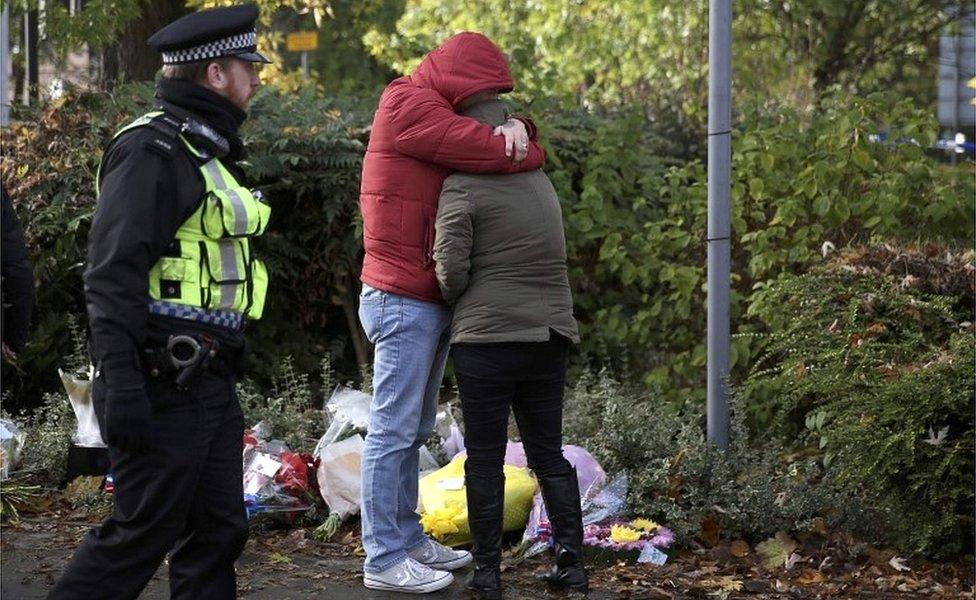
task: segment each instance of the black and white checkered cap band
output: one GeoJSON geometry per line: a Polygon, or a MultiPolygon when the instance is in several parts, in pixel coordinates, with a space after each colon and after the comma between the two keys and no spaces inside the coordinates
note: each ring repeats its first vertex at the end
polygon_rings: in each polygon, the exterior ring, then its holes
{"type": "Polygon", "coordinates": [[[256,32],[252,31],[224,38],[186,49],[162,53],[163,64],[183,64],[227,56],[231,56],[248,50],[253,51],[256,46],[256,32]]]}

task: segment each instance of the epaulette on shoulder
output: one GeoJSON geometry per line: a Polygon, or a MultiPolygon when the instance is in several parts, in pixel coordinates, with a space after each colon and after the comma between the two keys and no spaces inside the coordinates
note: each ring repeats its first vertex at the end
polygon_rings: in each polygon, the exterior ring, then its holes
{"type": "Polygon", "coordinates": [[[147,125],[153,131],[153,135],[147,136],[144,143],[145,147],[167,158],[172,156],[179,150],[180,144],[178,137],[181,130],[182,123],[174,117],[166,113],[163,113],[152,118],[147,125]]]}

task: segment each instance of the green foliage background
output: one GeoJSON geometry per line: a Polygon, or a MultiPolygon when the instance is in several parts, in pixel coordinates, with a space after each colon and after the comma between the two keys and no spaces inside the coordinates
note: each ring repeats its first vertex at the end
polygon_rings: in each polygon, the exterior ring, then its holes
{"type": "MultiPolygon", "coordinates": [[[[273,220],[258,249],[270,263],[273,285],[265,319],[248,329],[254,352],[254,379],[239,390],[249,416],[275,422],[275,433],[296,447],[309,446],[321,431],[314,391],[357,376],[369,353],[355,321],[362,236],[357,205],[361,160],[379,93],[390,77],[407,72],[432,48],[461,29],[483,31],[507,53],[517,82],[515,108],[535,119],[548,154],[546,170],[562,199],[572,284],[583,341],[573,363],[577,383],[568,403],[567,434],[594,451],[607,468],[631,473],[631,509],[670,524],[684,541],[698,536],[703,521],[717,522],[724,533],[758,540],[780,530],[812,532],[840,526],[907,551],[941,558],[972,551],[973,421],[972,256],[957,253],[973,246],[976,197],[972,165],[951,168],[925,155],[938,129],[933,117],[938,33],[972,9],[968,3],[927,0],[742,0],[735,10],[733,177],[732,383],[736,385],[735,442],[729,453],[716,453],[703,436],[706,185],[704,159],[708,2],[559,0],[461,3],[438,0],[259,0],[262,49],[278,63],[261,74],[269,85],[256,97],[243,134],[251,152],[247,175],[273,201],[273,220]],[[286,31],[318,29],[320,48],[311,55],[311,82],[297,72],[298,57],[282,48],[286,31]],[[884,241],[917,251],[878,253],[884,241]]],[[[71,420],[56,374],[63,357],[76,354],[71,317],[84,315],[81,282],[87,231],[94,206],[93,180],[103,146],[121,125],[151,107],[152,87],[145,83],[68,96],[41,107],[17,110],[17,122],[4,140],[0,172],[26,228],[37,275],[39,304],[30,346],[15,365],[3,364],[6,411],[39,406],[27,423],[44,468],[60,469],[71,420]]],[[[88,2],[79,16],[51,7],[45,52],[62,56],[84,40],[94,47],[110,44],[138,11],[138,0],[88,2]]],[[[195,8],[229,4],[231,0],[187,0],[195,8]]],[[[37,2],[13,1],[14,15],[37,2]]]]}

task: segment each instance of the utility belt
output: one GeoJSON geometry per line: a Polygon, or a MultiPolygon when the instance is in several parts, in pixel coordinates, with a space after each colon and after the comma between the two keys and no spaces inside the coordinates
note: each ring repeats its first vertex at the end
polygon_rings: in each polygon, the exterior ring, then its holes
{"type": "Polygon", "coordinates": [[[169,336],[164,346],[143,349],[142,360],[146,375],[153,379],[173,379],[178,388],[185,389],[202,373],[206,371],[223,376],[241,376],[246,352],[241,348],[226,348],[214,337],[204,334],[175,334],[169,336]]]}

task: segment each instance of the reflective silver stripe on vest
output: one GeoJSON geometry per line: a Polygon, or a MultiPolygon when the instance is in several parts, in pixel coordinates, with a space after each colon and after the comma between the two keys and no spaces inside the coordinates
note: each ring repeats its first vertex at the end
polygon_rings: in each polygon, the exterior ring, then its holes
{"type": "Polygon", "coordinates": [[[239,285],[240,276],[236,257],[235,246],[236,242],[233,240],[221,240],[217,242],[220,250],[221,268],[221,281],[234,281],[231,283],[220,283],[220,298],[219,307],[223,309],[228,309],[233,306],[236,298],[236,291],[239,285]]]}
{"type": "Polygon", "coordinates": [[[240,197],[236,192],[228,186],[220,170],[217,159],[206,162],[205,167],[219,189],[225,191],[230,199],[234,215],[234,230],[231,234],[237,236],[246,235],[248,221],[246,209],[240,197]]]}
{"type": "MultiPolygon", "coordinates": [[[[221,269],[220,280],[227,283],[219,283],[220,297],[218,306],[223,309],[228,309],[234,306],[236,299],[236,293],[241,284],[241,273],[236,259],[237,255],[235,247],[236,240],[217,240],[220,253],[221,269]]],[[[234,215],[234,224],[235,230],[231,235],[243,235],[247,233],[247,212],[239,195],[234,190],[230,189],[221,171],[217,159],[212,159],[204,165],[217,188],[226,192],[230,200],[234,215]]]]}

